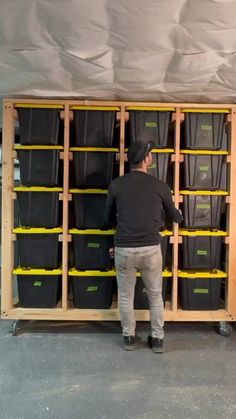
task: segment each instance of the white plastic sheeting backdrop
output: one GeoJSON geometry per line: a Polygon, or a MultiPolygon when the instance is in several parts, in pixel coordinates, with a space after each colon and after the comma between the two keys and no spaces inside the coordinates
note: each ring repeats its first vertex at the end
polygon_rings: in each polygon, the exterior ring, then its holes
{"type": "Polygon", "coordinates": [[[228,0],[0,0],[0,97],[8,96],[69,97],[103,99],[214,102],[236,102],[236,0],[228,0]]]}

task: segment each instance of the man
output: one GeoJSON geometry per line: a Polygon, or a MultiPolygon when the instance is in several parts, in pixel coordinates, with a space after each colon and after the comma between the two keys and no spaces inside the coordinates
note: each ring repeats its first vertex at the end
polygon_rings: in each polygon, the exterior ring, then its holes
{"type": "Polygon", "coordinates": [[[148,343],[154,352],[159,353],[163,352],[164,322],[164,310],[162,296],[162,257],[160,244],[161,238],[159,231],[162,226],[162,207],[170,220],[178,223],[182,221],[182,215],[174,206],[169,186],[165,183],[147,173],[147,169],[152,163],[152,155],[151,151],[156,145],[151,142],[146,143],[135,140],[129,148],[127,155],[131,170],[128,174],[113,180],[108,189],[106,204],[105,216],[109,226],[116,226],[115,245],[115,263],[119,294],[119,305],[125,350],[133,350],[135,341],[135,329],[136,325],[133,306],[137,270],[139,270],[145,285],[149,303],[151,326],[151,334],[148,338],[148,343]]]}

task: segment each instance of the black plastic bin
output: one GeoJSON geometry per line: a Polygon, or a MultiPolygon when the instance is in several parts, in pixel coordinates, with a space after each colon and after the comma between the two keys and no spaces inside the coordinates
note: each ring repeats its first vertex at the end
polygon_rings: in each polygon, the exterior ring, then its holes
{"type": "MultiPolygon", "coordinates": [[[[134,309],[140,310],[141,309],[149,309],[149,306],[148,299],[145,286],[143,281],[141,277],[139,276],[138,275],[136,282],[135,290],[134,303],[134,309]]],[[[162,298],[165,306],[167,294],[168,282],[170,280],[170,276],[166,277],[164,273],[162,285],[162,298]]]]}
{"type": "Polygon", "coordinates": [[[63,190],[60,188],[28,187],[17,187],[13,189],[16,192],[19,205],[19,210],[20,224],[23,226],[32,227],[53,228],[58,226],[62,224],[60,213],[61,204],[59,200],[59,194],[63,190]]]}
{"type": "Polygon", "coordinates": [[[74,151],[73,155],[74,155],[75,184],[76,187],[87,188],[107,188],[112,180],[113,174],[114,156],[114,152],[96,152],[90,151],[86,152],[82,151],[74,151]]]}
{"type": "Polygon", "coordinates": [[[59,182],[59,161],[60,163],[59,155],[61,146],[55,146],[56,148],[50,148],[50,146],[44,146],[44,149],[40,149],[33,146],[22,146],[17,148],[19,163],[21,183],[27,186],[57,186],[59,182]]]}
{"type": "Polygon", "coordinates": [[[152,165],[153,166],[148,167],[147,173],[155,177],[156,177],[165,182],[167,181],[167,175],[170,163],[170,153],[152,153],[153,160],[152,165]]]}
{"type": "Polygon", "coordinates": [[[210,235],[203,235],[203,232],[199,231],[194,233],[190,232],[184,232],[179,234],[183,234],[182,253],[182,261],[181,265],[183,269],[221,269],[221,260],[222,238],[218,232],[205,232],[210,235]]]}
{"type": "Polygon", "coordinates": [[[226,276],[224,272],[219,271],[215,271],[215,273],[209,272],[192,272],[179,272],[180,289],[181,305],[182,309],[187,310],[216,310],[220,308],[220,299],[221,295],[222,279],[226,276]]]}
{"type": "Polygon", "coordinates": [[[185,154],[184,159],[184,183],[183,187],[192,190],[214,190],[218,189],[225,190],[227,185],[226,184],[226,177],[227,165],[225,160],[225,156],[221,155],[212,155],[190,154],[185,154]]]}
{"type": "Polygon", "coordinates": [[[169,130],[172,109],[164,111],[156,111],[130,110],[129,112],[130,134],[131,142],[138,141],[154,141],[156,145],[156,148],[163,148],[167,147],[169,130]]]}
{"type": "Polygon", "coordinates": [[[207,195],[201,195],[191,194],[183,196],[183,224],[184,228],[191,229],[218,229],[220,228],[222,209],[223,199],[223,195],[210,195],[210,191],[207,195]]]}
{"type": "Polygon", "coordinates": [[[227,149],[227,138],[225,126],[224,124],[226,120],[225,113],[204,113],[186,112],[185,115],[184,125],[185,129],[185,146],[191,149],[209,149],[213,150],[220,149],[227,149]]]}
{"type": "Polygon", "coordinates": [[[61,270],[58,269],[49,271],[41,269],[39,270],[34,269],[32,270],[17,268],[13,272],[17,277],[19,304],[20,307],[29,308],[54,308],[57,304],[61,297],[61,270]]]}
{"type": "Polygon", "coordinates": [[[92,230],[90,234],[86,234],[86,230],[81,232],[78,235],[78,230],[73,229],[69,231],[72,233],[72,242],[74,254],[74,264],[75,268],[80,270],[84,269],[89,270],[110,269],[112,266],[112,261],[109,254],[109,250],[113,245],[113,238],[114,232],[111,230],[104,231],[100,231],[92,230]]]}
{"type": "Polygon", "coordinates": [[[113,287],[114,272],[107,272],[91,271],[79,272],[75,270],[71,270],[69,273],[72,279],[72,287],[74,306],[75,308],[94,309],[109,309],[112,303],[113,287]]]}
{"type": "Polygon", "coordinates": [[[105,208],[106,197],[106,193],[76,193],[75,189],[73,194],[72,192],[75,220],[75,228],[82,229],[95,229],[104,228],[105,222],[104,216],[105,208]]]}
{"type": "Polygon", "coordinates": [[[116,107],[114,111],[112,107],[111,110],[74,110],[75,137],[75,144],[78,146],[97,146],[99,147],[104,146],[108,147],[113,145],[115,124],[116,118],[116,110],[120,110],[116,107]]]}
{"type": "Polygon", "coordinates": [[[165,268],[167,259],[167,251],[169,243],[169,236],[173,233],[169,232],[171,231],[165,230],[161,233],[161,249],[162,253],[163,269],[165,268]]]}
{"type": "Polygon", "coordinates": [[[20,143],[27,145],[57,145],[59,136],[60,112],[60,108],[33,108],[19,107],[18,110],[19,121],[19,125],[20,143]]]}
{"type": "Polygon", "coordinates": [[[58,240],[58,235],[62,233],[62,229],[59,228],[55,229],[49,229],[37,228],[39,229],[31,228],[18,228],[14,229],[15,234],[16,232],[18,246],[19,264],[21,267],[30,268],[54,269],[59,267],[59,260],[61,244],[58,240]]]}

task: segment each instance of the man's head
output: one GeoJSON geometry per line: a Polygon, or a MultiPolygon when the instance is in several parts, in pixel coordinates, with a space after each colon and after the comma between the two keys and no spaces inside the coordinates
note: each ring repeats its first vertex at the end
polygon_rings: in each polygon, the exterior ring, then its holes
{"type": "Polygon", "coordinates": [[[152,162],[152,157],[151,150],[155,148],[155,143],[152,141],[145,142],[139,141],[134,141],[128,149],[127,155],[130,166],[134,169],[145,169],[150,166],[151,166],[152,162]]]}

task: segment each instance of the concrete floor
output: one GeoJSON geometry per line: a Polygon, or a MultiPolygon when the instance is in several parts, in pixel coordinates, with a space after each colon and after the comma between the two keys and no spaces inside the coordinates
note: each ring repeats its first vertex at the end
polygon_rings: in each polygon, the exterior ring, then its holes
{"type": "Polygon", "coordinates": [[[23,323],[22,328],[25,332],[16,338],[9,333],[11,322],[0,321],[0,419],[120,419],[160,419],[164,418],[183,419],[236,418],[236,333],[234,328],[231,338],[224,338],[217,334],[212,324],[166,324],[165,354],[152,354],[146,346],[145,340],[148,332],[148,323],[138,323],[139,340],[135,352],[126,352],[121,349],[121,341],[120,328],[118,323],[74,323],[70,324],[33,322],[23,323]]]}

